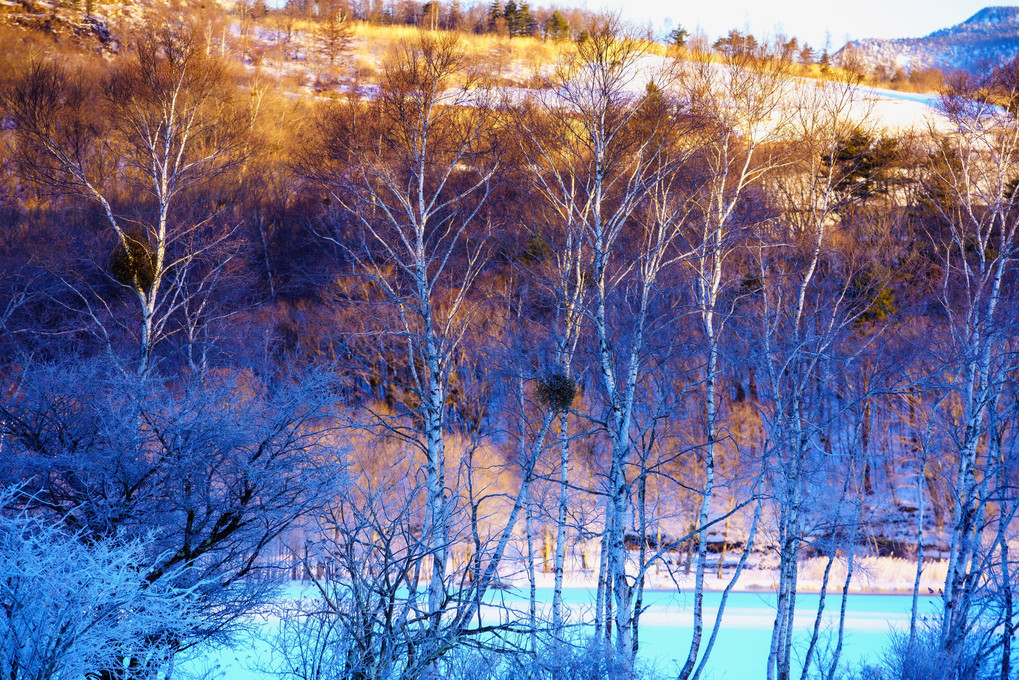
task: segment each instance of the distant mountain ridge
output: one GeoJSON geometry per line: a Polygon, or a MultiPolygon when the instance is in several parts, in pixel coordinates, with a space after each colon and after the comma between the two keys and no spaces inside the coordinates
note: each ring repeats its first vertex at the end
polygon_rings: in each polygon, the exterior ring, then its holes
{"type": "Polygon", "coordinates": [[[990,6],[981,10],[965,21],[952,27],[937,30],[922,38],[866,39],[849,42],[835,54],[838,63],[845,63],[851,58],[859,61],[871,69],[882,67],[893,71],[899,68],[909,71],[933,67],[948,71],[960,70],[976,72],[990,63],[997,63],[1019,55],[1019,6],[990,6]]]}

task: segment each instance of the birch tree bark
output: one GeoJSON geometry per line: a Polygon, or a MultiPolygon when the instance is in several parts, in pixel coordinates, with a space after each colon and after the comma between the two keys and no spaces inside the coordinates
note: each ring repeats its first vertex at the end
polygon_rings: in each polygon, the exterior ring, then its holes
{"type": "MultiPolygon", "coordinates": [[[[187,203],[188,192],[209,188],[213,179],[243,159],[241,142],[252,121],[242,109],[230,103],[223,64],[207,55],[196,31],[184,24],[149,29],[134,46],[131,55],[116,65],[105,79],[96,83],[82,71],[73,72],[52,62],[38,62],[0,93],[0,103],[13,121],[16,143],[14,152],[22,169],[36,181],[80,197],[99,208],[116,243],[110,277],[136,299],[139,311],[129,330],[137,342],[136,375],[143,376],[151,369],[155,347],[172,333],[171,318],[185,306],[187,295],[179,283],[198,275],[191,288],[202,289],[218,275],[218,267],[206,276],[197,271],[201,256],[218,248],[231,234],[231,230],[209,230],[222,206],[195,213],[187,203]],[[122,199],[123,191],[141,197],[142,212],[122,199]]],[[[90,317],[114,354],[110,320],[97,310],[109,306],[104,300],[95,305],[86,292],[79,292],[90,317]]]]}
{"type": "Polygon", "coordinates": [[[949,123],[949,134],[932,134],[930,158],[921,189],[943,224],[943,240],[936,243],[942,275],[939,302],[947,318],[950,336],[952,371],[946,382],[952,398],[958,402],[962,415],[949,426],[958,449],[948,574],[946,578],[941,643],[950,655],[960,651],[970,628],[974,592],[983,578],[984,548],[982,536],[989,481],[994,475],[986,444],[994,395],[1001,390],[1011,364],[1003,351],[1003,340],[1014,330],[1014,318],[1003,300],[1003,287],[1016,270],[1018,215],[1013,181],[1019,157],[1019,128],[1012,105],[1017,92],[1015,79],[1005,71],[995,71],[979,82],[960,82],[942,97],[942,110],[949,123]]]}
{"type": "Polygon", "coordinates": [[[839,162],[839,145],[860,125],[854,83],[846,81],[798,90],[788,132],[798,152],[794,163],[770,182],[781,211],[772,226],[759,231],[760,244],[755,262],[753,303],[756,307],[755,349],[759,352],[759,407],[768,426],[770,475],[774,491],[779,565],[779,591],[767,669],[767,679],[787,680],[791,673],[793,625],[801,551],[809,521],[808,490],[817,488],[826,424],[832,424],[826,405],[833,365],[839,374],[851,372],[865,344],[856,346],[850,341],[854,324],[870,302],[854,301],[850,293],[851,282],[861,263],[848,252],[836,253],[835,235],[854,227],[845,209],[855,198],[844,189],[844,181],[855,168],[839,162]]]}
{"type": "MultiPolygon", "coordinates": [[[[372,413],[372,424],[406,441],[422,452],[426,462],[427,495],[426,530],[434,557],[428,597],[429,610],[439,619],[447,596],[445,585],[450,538],[448,512],[452,493],[447,478],[446,445],[446,406],[453,363],[471,319],[469,296],[484,259],[483,243],[472,239],[482,209],[491,192],[495,166],[491,152],[493,121],[478,75],[470,70],[462,45],[454,36],[435,37],[423,34],[411,43],[401,45],[383,66],[377,98],[351,101],[334,108],[321,125],[322,156],[309,151],[316,178],[328,186],[354,232],[353,237],[341,230],[326,234],[355,264],[355,276],[368,280],[371,290],[364,302],[371,337],[403,348],[403,363],[396,381],[402,404],[398,414],[372,413]]],[[[375,372],[376,378],[393,382],[393,373],[375,372]]]]}
{"type": "Polygon", "coordinates": [[[648,45],[622,34],[612,22],[605,22],[563,60],[552,79],[552,87],[521,106],[516,118],[528,164],[537,189],[562,230],[585,254],[583,317],[593,331],[595,347],[593,360],[601,394],[609,412],[600,425],[610,441],[611,457],[608,471],[596,628],[607,633],[614,629],[615,648],[622,658],[632,658],[633,578],[628,572],[624,537],[631,500],[630,464],[642,378],[657,360],[647,358],[648,333],[668,326],[654,313],[665,272],[683,258],[678,245],[678,232],[688,208],[671,184],[673,172],[687,152],[680,143],[684,131],[670,98],[671,72],[656,73],[650,81],[642,61],[648,45]]]}
{"type": "Polygon", "coordinates": [[[749,226],[738,212],[746,191],[783,163],[783,155],[774,144],[785,132],[787,113],[782,106],[790,88],[789,77],[769,61],[766,47],[758,51],[729,53],[721,65],[713,63],[706,56],[686,67],[681,89],[691,101],[691,110],[698,120],[700,140],[693,162],[702,168],[707,180],[695,192],[696,218],[688,222],[687,246],[692,253],[693,301],[701,332],[699,352],[704,362],[702,379],[705,441],[700,452],[705,475],[697,518],[697,548],[694,572],[693,629],[690,647],[679,675],[682,680],[693,677],[700,654],[704,624],[703,607],[704,579],[708,554],[708,534],[705,528],[710,524],[716,485],[716,466],[719,421],[717,383],[722,369],[721,340],[739,294],[731,261],[749,226]]]}

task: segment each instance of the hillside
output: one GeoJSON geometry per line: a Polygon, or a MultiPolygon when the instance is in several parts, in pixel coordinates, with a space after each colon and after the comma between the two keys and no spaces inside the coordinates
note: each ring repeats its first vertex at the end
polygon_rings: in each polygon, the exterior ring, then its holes
{"type": "Polygon", "coordinates": [[[965,21],[952,27],[941,29],[921,38],[867,39],[852,41],[836,53],[836,60],[843,64],[851,57],[859,60],[870,70],[882,68],[893,71],[899,69],[910,71],[928,68],[936,68],[946,71],[967,71],[976,73],[988,63],[995,63],[1015,57],[1019,52],[1019,6],[991,6],[980,11],[965,21]]]}
{"type": "MultiPolygon", "coordinates": [[[[0,12],[0,678],[163,678],[237,629],[237,654],[259,651],[241,634],[260,623],[270,627],[264,680],[656,680],[636,672],[659,621],[692,633],[689,642],[669,632],[670,658],[687,658],[677,680],[723,675],[706,665],[716,633],[738,639],[752,618],[761,670],[728,677],[862,677],[839,658],[855,589],[911,593],[897,620],[914,638],[887,637],[888,620],[871,609],[874,646],[940,666],[912,677],[1015,680],[1010,652],[1019,625],[1019,86],[996,76],[990,83],[952,79],[942,95],[893,93],[789,40],[781,52],[737,31],[713,45],[661,45],[608,17],[515,4],[21,0],[0,12]],[[20,641],[58,651],[43,670],[7,663],[20,641]],[[598,667],[525,666],[571,647],[598,667]],[[657,592],[682,595],[682,618],[649,609],[657,592]],[[304,580],[313,598],[277,586],[304,580]]],[[[964,30],[987,37],[1018,17],[1003,9],[964,30]]]]}

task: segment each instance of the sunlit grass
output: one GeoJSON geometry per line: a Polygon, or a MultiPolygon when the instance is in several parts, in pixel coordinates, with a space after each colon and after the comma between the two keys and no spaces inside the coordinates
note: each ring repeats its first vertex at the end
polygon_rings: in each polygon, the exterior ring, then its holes
{"type": "MultiPolygon", "coordinates": [[[[485,73],[498,76],[499,84],[519,84],[526,81],[532,74],[554,63],[563,52],[573,50],[573,44],[568,41],[548,41],[532,37],[510,37],[493,34],[480,34],[457,32],[457,37],[461,40],[466,54],[485,73]]],[[[398,25],[382,25],[356,22],[353,27],[353,36],[351,56],[360,73],[370,73],[382,63],[390,51],[402,43],[413,42],[424,32],[437,36],[448,35],[446,31],[428,31],[414,26],[398,25]]]]}
{"type": "MultiPolygon", "coordinates": [[[[542,83],[557,64],[576,52],[576,44],[571,40],[552,41],[534,37],[513,37],[492,33],[456,32],[465,54],[488,83],[497,86],[530,87],[542,83]]],[[[387,25],[355,21],[350,23],[350,41],[347,52],[338,59],[337,72],[346,72],[350,78],[363,84],[375,82],[387,57],[401,44],[412,43],[425,34],[440,38],[451,33],[443,30],[433,31],[413,25],[387,25]]],[[[293,35],[291,46],[303,43],[310,58],[307,68],[316,69],[324,59],[320,23],[312,19],[297,18],[290,21],[287,30],[293,35]]],[[[676,48],[638,37],[640,48],[645,54],[661,58],[675,58],[681,61],[703,61],[719,64],[726,62],[726,56],[702,46],[702,51],[688,48],[676,48]]],[[[850,81],[858,78],[833,63],[825,66],[818,64],[805,65],[775,60],[770,67],[767,61],[761,66],[777,68],[794,77],[818,80],[850,81]]],[[[863,84],[915,92],[937,90],[937,84],[928,82],[888,82],[869,76],[858,80],[863,84]]],[[[284,29],[281,15],[271,14],[255,23],[271,34],[282,34],[284,29]]],[[[278,38],[274,44],[265,44],[266,49],[279,48],[281,42],[278,38]]],[[[288,59],[273,55],[272,59],[283,63],[288,59]]]]}

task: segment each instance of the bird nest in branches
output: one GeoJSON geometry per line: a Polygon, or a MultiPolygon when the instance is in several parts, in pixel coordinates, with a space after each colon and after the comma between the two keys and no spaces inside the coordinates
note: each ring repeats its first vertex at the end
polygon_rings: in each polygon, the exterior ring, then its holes
{"type": "Polygon", "coordinates": [[[576,385],[572,379],[563,373],[557,372],[539,380],[538,384],[537,395],[542,404],[555,411],[563,411],[568,409],[572,403],[577,391],[576,385]]]}
{"type": "Polygon", "coordinates": [[[118,243],[113,253],[110,267],[111,273],[115,280],[123,285],[138,288],[147,291],[155,280],[157,262],[156,257],[143,235],[132,233],[125,236],[126,246],[124,242],[118,243]]]}

